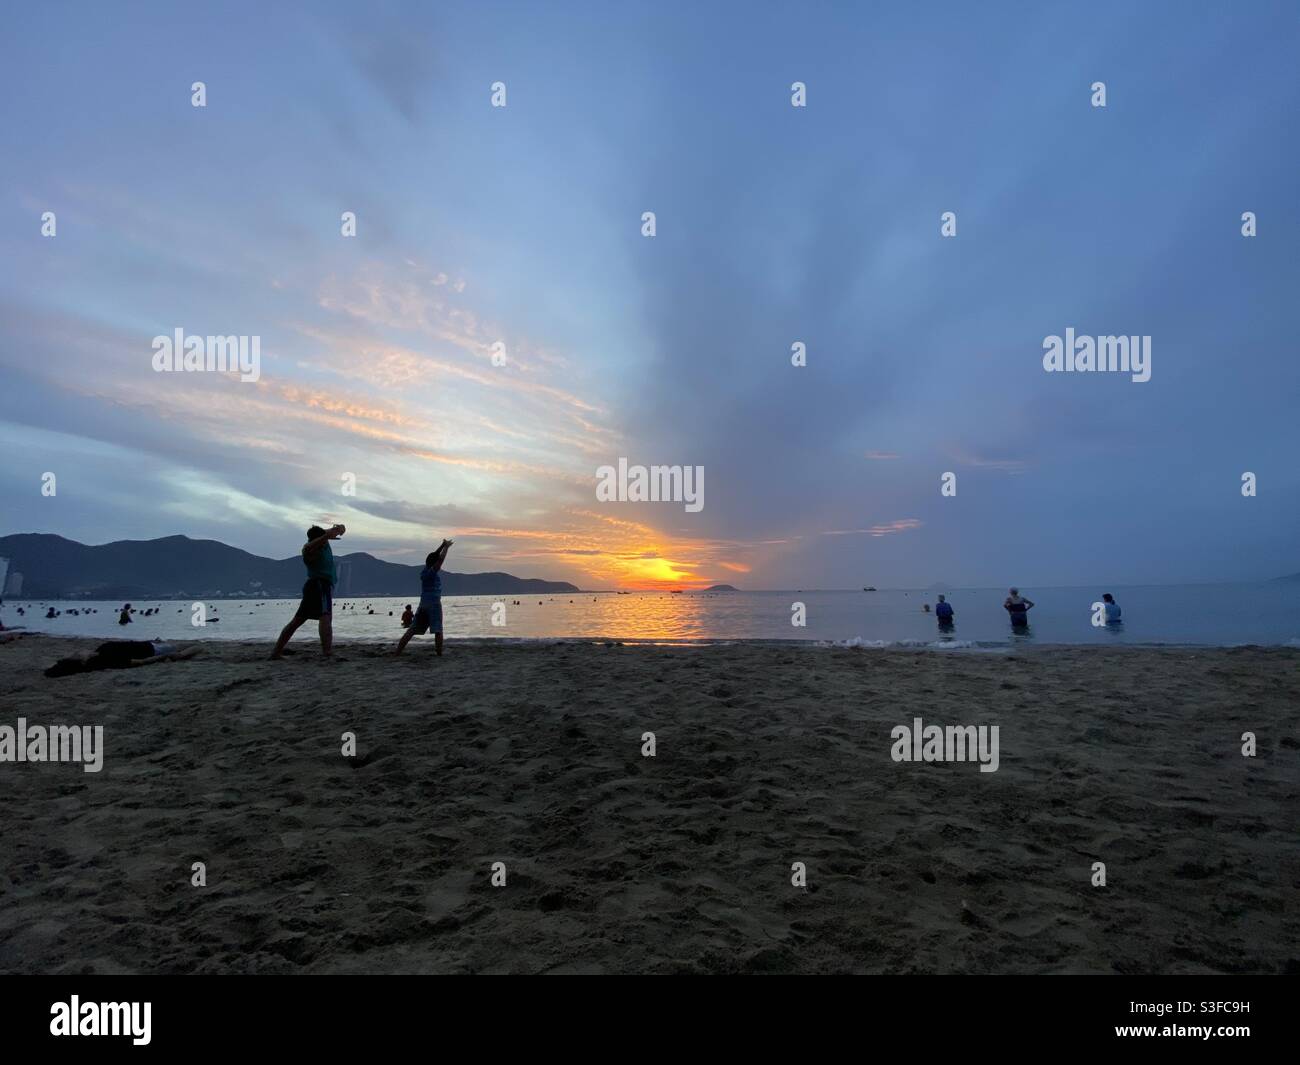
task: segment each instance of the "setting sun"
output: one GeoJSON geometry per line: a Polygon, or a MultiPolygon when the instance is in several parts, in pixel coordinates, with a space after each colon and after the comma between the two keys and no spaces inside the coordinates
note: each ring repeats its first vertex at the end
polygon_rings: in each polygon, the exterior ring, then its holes
{"type": "Polygon", "coordinates": [[[670,585],[679,585],[694,578],[690,571],[679,570],[677,564],[663,558],[638,558],[630,563],[628,572],[625,576],[624,582],[655,587],[670,585]]]}

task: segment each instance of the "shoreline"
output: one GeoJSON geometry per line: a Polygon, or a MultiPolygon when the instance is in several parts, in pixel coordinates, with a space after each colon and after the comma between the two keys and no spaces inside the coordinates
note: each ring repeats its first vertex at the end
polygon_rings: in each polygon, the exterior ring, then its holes
{"type": "MultiPolygon", "coordinates": [[[[448,634],[445,647],[520,646],[735,647],[769,647],[777,649],[813,649],[874,652],[967,651],[1007,651],[1017,653],[1076,651],[1120,652],[1127,651],[1226,651],[1252,649],[1263,651],[1300,651],[1300,639],[1293,638],[1281,643],[1248,642],[1228,644],[1181,642],[1041,642],[1030,639],[984,640],[900,638],[892,641],[857,638],[829,640],[823,638],[695,637],[632,638],[616,636],[497,636],[448,634]]],[[[0,631],[0,638],[9,633],[22,637],[65,642],[87,651],[102,643],[148,639],[138,634],[102,636],[55,633],[19,626],[0,631]]],[[[189,645],[257,648],[274,645],[274,637],[263,639],[207,635],[190,638],[173,638],[166,642],[189,645]]],[[[382,636],[333,633],[334,648],[395,646],[400,634],[382,636]]],[[[320,650],[314,633],[306,625],[286,649],[286,655],[320,650]]],[[[419,654],[419,644],[413,644],[411,653],[419,654]]]]}
{"type": "Polygon", "coordinates": [[[103,726],[102,767],[3,762],[7,862],[0,866],[0,973],[759,972],[1278,973],[1296,970],[1300,921],[1289,902],[1300,874],[1293,833],[1300,802],[1300,650],[1065,648],[1054,654],[986,656],[817,648],[458,644],[394,658],[358,644],[327,664],[310,645],[275,663],[265,645],[209,641],[189,660],[48,679],[40,669],[87,642],[38,638],[0,647],[0,724],[103,726]],[[915,723],[999,728],[999,767],[893,760],[891,730],[915,723]],[[1256,756],[1242,757],[1244,732],[1258,736],[1256,756]],[[1106,863],[1106,887],[1091,884],[1096,861],[1106,863]],[[508,870],[505,887],[491,884],[495,862],[508,870]],[[807,885],[792,884],[794,862],[805,864],[807,885]],[[356,736],[355,757],[341,753],[344,733],[356,736]],[[192,884],[194,862],[205,863],[205,885],[192,884]]]}

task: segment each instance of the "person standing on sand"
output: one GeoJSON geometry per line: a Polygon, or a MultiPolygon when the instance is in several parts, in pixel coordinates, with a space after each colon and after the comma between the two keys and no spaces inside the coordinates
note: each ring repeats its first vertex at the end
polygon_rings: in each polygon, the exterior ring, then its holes
{"type": "Polygon", "coordinates": [[[283,629],[271,657],[275,659],[281,658],[285,647],[296,631],[308,620],[319,620],[319,634],[323,652],[326,657],[332,656],[332,593],[337,580],[337,569],[328,541],[341,537],[346,531],[342,524],[337,524],[328,530],[313,525],[307,532],[308,540],[302,549],[302,557],[309,575],[303,587],[302,598],[295,616],[283,629]]]}
{"type": "Polygon", "coordinates": [[[422,589],[420,601],[413,621],[399,642],[396,653],[401,654],[411,638],[432,630],[435,636],[435,653],[441,657],[443,650],[443,628],[441,598],[441,568],[453,541],[444,539],[438,549],[428,554],[425,566],[420,575],[422,589]]]}
{"type": "Polygon", "coordinates": [[[1034,606],[1033,602],[1020,596],[1017,588],[1013,587],[1009,589],[1009,596],[1004,602],[1004,607],[1009,613],[1012,627],[1027,627],[1027,612],[1034,606]]]}

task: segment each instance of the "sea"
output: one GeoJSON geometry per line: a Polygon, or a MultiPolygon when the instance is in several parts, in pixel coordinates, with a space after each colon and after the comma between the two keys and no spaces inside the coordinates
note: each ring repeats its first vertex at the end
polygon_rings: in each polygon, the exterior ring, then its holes
{"type": "MultiPolygon", "coordinates": [[[[1300,582],[1168,586],[1021,588],[1034,603],[1027,630],[1013,631],[1002,605],[1007,589],[955,589],[945,593],[955,612],[954,625],[941,630],[932,611],[937,594],[930,590],[710,592],[580,592],[559,594],[443,597],[446,639],[523,640],[607,640],[628,643],[677,643],[751,641],[800,641],[829,645],[947,650],[995,651],[1030,645],[1267,645],[1300,647],[1300,582]],[[1123,624],[1094,626],[1095,604],[1104,592],[1112,592],[1123,611],[1123,624]]],[[[135,601],[132,625],[117,624],[121,602],[7,600],[0,609],[3,625],[56,635],[187,641],[198,639],[273,641],[296,609],[296,600],[248,598],[205,600],[199,625],[191,601],[135,601]]],[[[401,613],[416,597],[336,599],[333,624],[336,642],[395,643],[402,634],[401,613]]],[[[315,640],[315,623],[306,624],[294,641],[315,640]]]]}

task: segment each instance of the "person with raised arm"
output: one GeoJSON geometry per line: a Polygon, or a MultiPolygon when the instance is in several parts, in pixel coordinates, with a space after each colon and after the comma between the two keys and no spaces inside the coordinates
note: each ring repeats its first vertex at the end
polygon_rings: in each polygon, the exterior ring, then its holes
{"type": "Polygon", "coordinates": [[[420,574],[422,591],[415,617],[404,635],[400,639],[396,653],[401,654],[410,640],[431,630],[435,636],[435,653],[441,657],[443,650],[443,626],[441,596],[441,568],[453,541],[444,539],[439,548],[427,555],[425,566],[420,574]]]}
{"type": "Polygon", "coordinates": [[[308,539],[301,552],[309,576],[303,586],[301,601],[295,615],[282,631],[271,657],[275,659],[281,658],[285,647],[299,627],[309,620],[318,620],[320,638],[323,654],[327,657],[332,656],[332,594],[337,581],[337,570],[329,541],[341,537],[346,531],[344,524],[336,524],[327,530],[314,525],[307,532],[308,539]]]}

